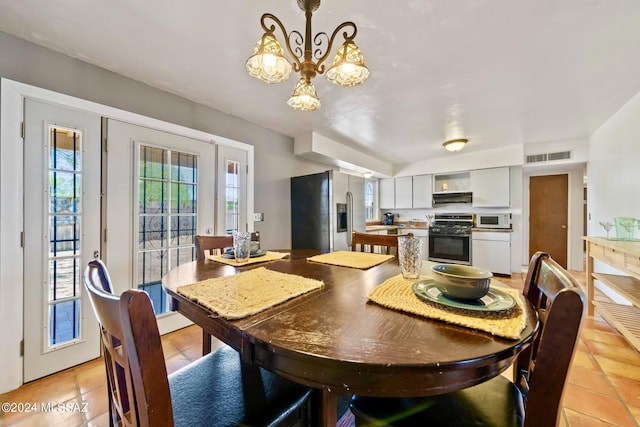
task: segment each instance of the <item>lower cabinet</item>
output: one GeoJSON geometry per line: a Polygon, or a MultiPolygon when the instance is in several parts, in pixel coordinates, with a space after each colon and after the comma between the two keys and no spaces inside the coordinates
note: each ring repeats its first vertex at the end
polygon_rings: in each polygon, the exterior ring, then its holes
{"type": "Polygon", "coordinates": [[[471,260],[473,266],[487,270],[497,274],[511,275],[511,233],[507,232],[475,231],[472,234],[472,256],[471,260]]]}

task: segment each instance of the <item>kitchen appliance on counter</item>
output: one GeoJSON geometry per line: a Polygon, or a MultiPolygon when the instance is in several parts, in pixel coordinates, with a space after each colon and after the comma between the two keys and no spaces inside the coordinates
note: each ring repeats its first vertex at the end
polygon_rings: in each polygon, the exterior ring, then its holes
{"type": "Polygon", "coordinates": [[[434,220],[429,229],[429,261],[471,265],[471,235],[473,224],[473,214],[436,214],[434,220]]]}
{"type": "Polygon", "coordinates": [[[511,228],[511,213],[489,214],[484,214],[476,214],[476,222],[475,226],[478,228],[507,229],[511,228]]]}
{"type": "Polygon", "coordinates": [[[383,218],[382,223],[384,225],[393,225],[394,223],[394,214],[390,212],[387,212],[383,214],[383,218]]]}
{"type": "Polygon", "coordinates": [[[291,235],[292,249],[315,249],[325,252],[337,250],[346,250],[350,247],[352,231],[365,232],[364,178],[349,175],[329,170],[321,173],[295,177],[291,177],[291,235]]]}

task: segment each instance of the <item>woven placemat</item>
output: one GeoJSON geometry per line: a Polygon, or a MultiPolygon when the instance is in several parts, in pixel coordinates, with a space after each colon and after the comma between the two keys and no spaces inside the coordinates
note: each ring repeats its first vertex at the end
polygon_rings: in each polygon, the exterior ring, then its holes
{"type": "Polygon", "coordinates": [[[259,312],[298,296],[314,290],[320,289],[324,286],[324,282],[295,275],[278,272],[261,267],[233,275],[209,279],[192,284],[178,287],[177,292],[192,300],[197,302],[215,312],[221,317],[229,319],[240,319],[259,312]]]}
{"type": "MultiPolygon", "coordinates": [[[[524,301],[520,292],[514,289],[500,287],[500,290],[505,292],[514,297],[517,303],[513,309],[499,312],[481,312],[452,308],[422,300],[413,293],[412,286],[416,279],[404,279],[400,274],[387,280],[372,290],[368,296],[369,300],[383,306],[417,315],[483,331],[502,337],[510,339],[518,339],[526,324],[526,318],[524,309],[524,301]]],[[[429,277],[421,277],[420,279],[431,278],[429,277]]]]}
{"type": "Polygon", "coordinates": [[[233,258],[226,258],[220,255],[207,255],[206,258],[217,262],[234,266],[245,266],[245,265],[281,259],[289,255],[289,253],[284,253],[267,251],[263,256],[251,258],[244,262],[238,262],[233,258]]]}
{"type": "Polygon", "coordinates": [[[307,258],[307,260],[320,263],[361,269],[368,269],[395,257],[392,255],[387,255],[371,253],[350,251],[336,251],[307,258]]]}

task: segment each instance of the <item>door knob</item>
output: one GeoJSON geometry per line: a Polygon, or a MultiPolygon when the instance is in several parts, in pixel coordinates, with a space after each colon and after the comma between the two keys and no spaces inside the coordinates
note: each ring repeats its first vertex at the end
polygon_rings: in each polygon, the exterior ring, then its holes
{"type": "Polygon", "coordinates": [[[567,226],[566,225],[562,225],[561,228],[563,229],[567,229],[567,226]]]}

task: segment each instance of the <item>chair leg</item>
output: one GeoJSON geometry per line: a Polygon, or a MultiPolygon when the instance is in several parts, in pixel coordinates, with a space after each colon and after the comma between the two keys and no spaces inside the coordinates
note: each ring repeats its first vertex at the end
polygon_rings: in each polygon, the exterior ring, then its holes
{"type": "Polygon", "coordinates": [[[211,351],[211,335],[208,333],[203,329],[202,332],[203,332],[202,347],[202,355],[204,356],[210,353],[211,351]]]}

